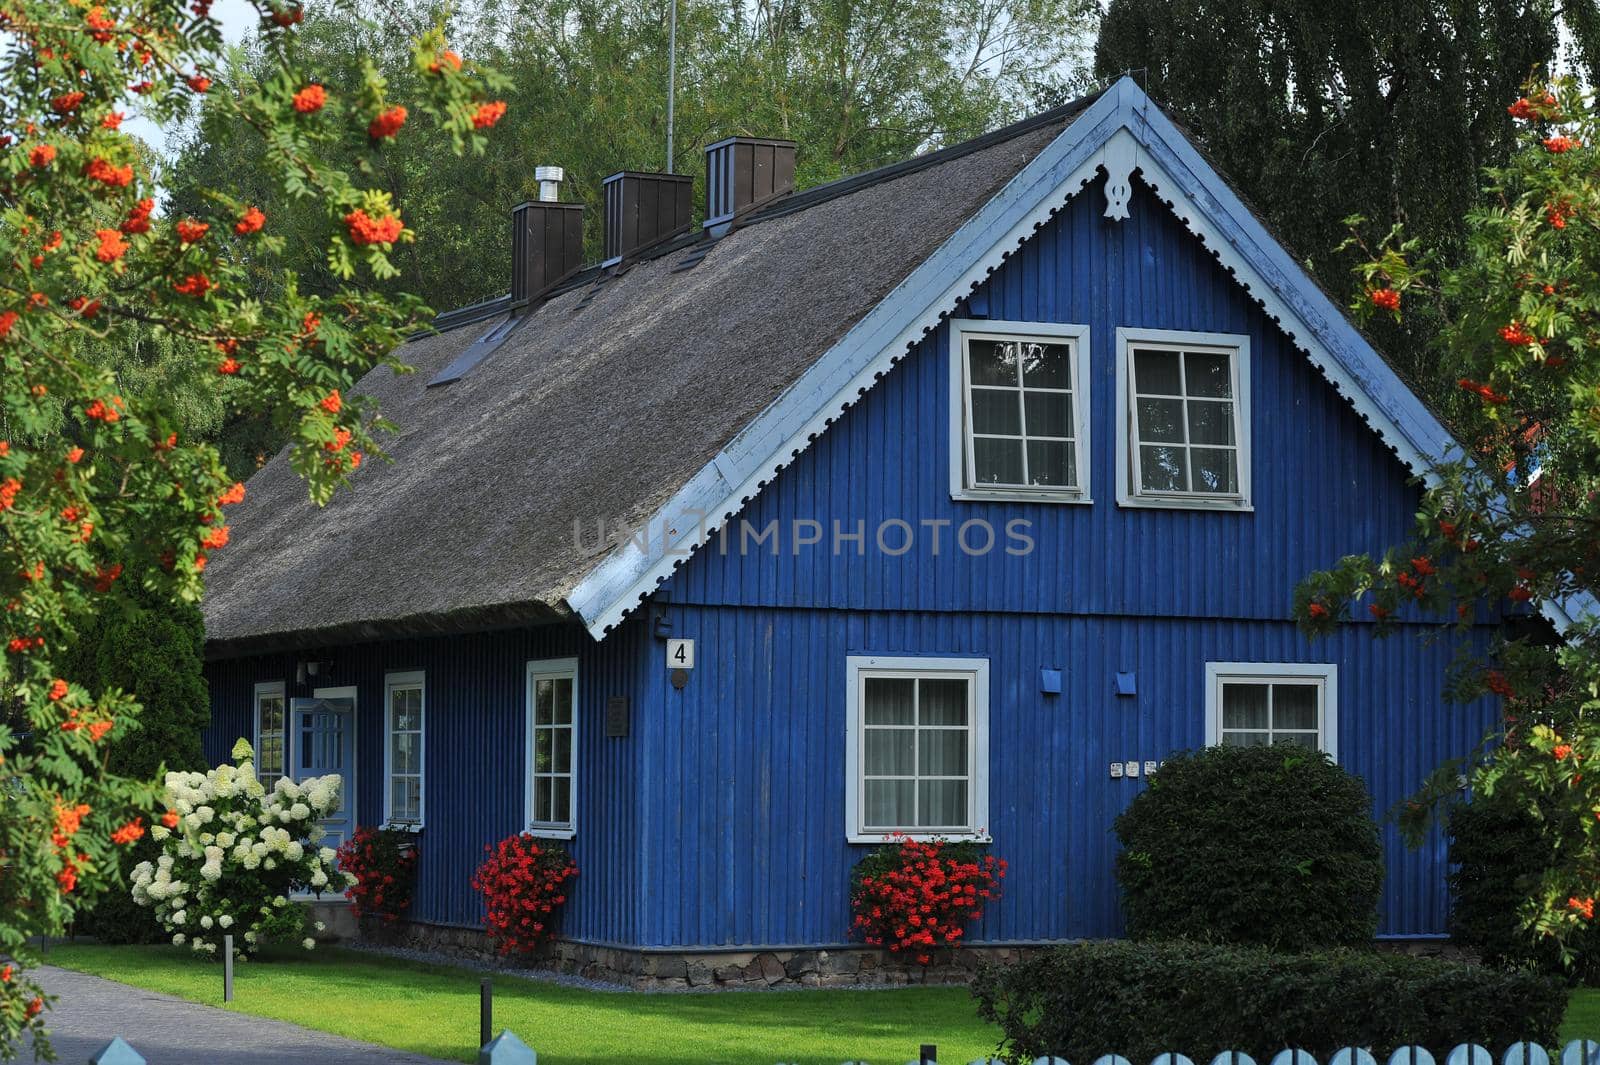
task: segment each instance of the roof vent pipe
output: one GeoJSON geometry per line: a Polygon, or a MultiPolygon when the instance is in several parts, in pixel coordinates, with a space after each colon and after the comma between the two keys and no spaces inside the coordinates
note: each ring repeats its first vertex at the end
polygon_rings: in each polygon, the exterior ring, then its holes
{"type": "Polygon", "coordinates": [[[688,231],[691,224],[692,177],[680,175],[624,171],[605,178],[603,183],[605,220],[603,265],[613,265],[641,250],[688,231]]]}
{"type": "Polygon", "coordinates": [[[719,237],[736,219],[769,202],[793,192],[795,187],[796,143],[792,141],[747,137],[730,137],[706,147],[707,181],[707,206],[704,227],[719,237]]]}
{"type": "Polygon", "coordinates": [[[564,179],[564,168],[555,166],[541,166],[535,168],[535,178],[539,184],[539,202],[558,202],[560,184],[564,179]]]}

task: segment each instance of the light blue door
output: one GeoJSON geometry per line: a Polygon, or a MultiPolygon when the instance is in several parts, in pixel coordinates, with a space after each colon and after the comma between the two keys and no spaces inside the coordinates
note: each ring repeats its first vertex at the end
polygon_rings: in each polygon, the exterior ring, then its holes
{"type": "Polygon", "coordinates": [[[338,774],[342,781],[339,806],[320,822],[327,833],[320,845],[336,848],[351,836],[353,829],[352,775],[354,752],[354,700],[346,698],[298,698],[293,700],[294,758],[292,777],[297,783],[311,777],[338,774]]]}

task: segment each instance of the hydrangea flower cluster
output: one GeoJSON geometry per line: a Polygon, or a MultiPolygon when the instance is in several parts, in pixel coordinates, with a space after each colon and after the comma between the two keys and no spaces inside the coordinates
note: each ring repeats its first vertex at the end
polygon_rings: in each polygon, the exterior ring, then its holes
{"type": "Polygon", "coordinates": [[[959,946],[967,923],[981,918],[984,906],[1000,896],[1000,880],[1006,875],[1007,861],[992,855],[980,855],[973,843],[954,843],[941,839],[923,842],[899,835],[864,859],[853,872],[851,894],[852,928],[870,946],[887,946],[891,952],[914,952],[917,963],[928,966],[934,948],[959,946]]]}
{"type": "Polygon", "coordinates": [[[298,782],[280,778],[269,792],[256,777],[251,745],[241,738],[232,751],[235,764],[224,764],[204,773],[170,772],[165,779],[166,816],[150,832],[164,847],[156,862],[143,862],[134,869],[132,894],[136,903],[152,908],[176,945],[189,944],[195,952],[215,956],[225,934],[234,934],[236,956],[246,957],[267,943],[300,940],[306,949],[314,948],[314,939],[306,935],[304,910],[289,903],[292,895],[303,892],[343,891],[355,879],[337,869],[335,850],[317,845],[325,833],[317,821],[339,807],[341,784],[338,774],[298,782]]]}

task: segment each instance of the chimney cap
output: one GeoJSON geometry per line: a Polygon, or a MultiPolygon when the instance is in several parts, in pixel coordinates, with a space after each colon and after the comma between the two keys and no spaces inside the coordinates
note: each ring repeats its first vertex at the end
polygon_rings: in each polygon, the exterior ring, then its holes
{"type": "Polygon", "coordinates": [[[767,146],[797,148],[799,142],[792,140],[779,138],[759,137],[740,135],[733,135],[706,146],[704,151],[708,153],[735,143],[763,145],[767,146]]]}

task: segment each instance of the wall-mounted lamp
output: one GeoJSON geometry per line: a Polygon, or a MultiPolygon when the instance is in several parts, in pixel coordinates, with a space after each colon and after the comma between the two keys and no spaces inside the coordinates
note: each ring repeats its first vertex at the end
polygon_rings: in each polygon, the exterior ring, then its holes
{"type": "Polygon", "coordinates": [[[326,668],[330,668],[330,664],[325,662],[314,660],[301,660],[297,662],[296,671],[296,681],[298,685],[305,685],[308,678],[316,678],[326,668]]]}

